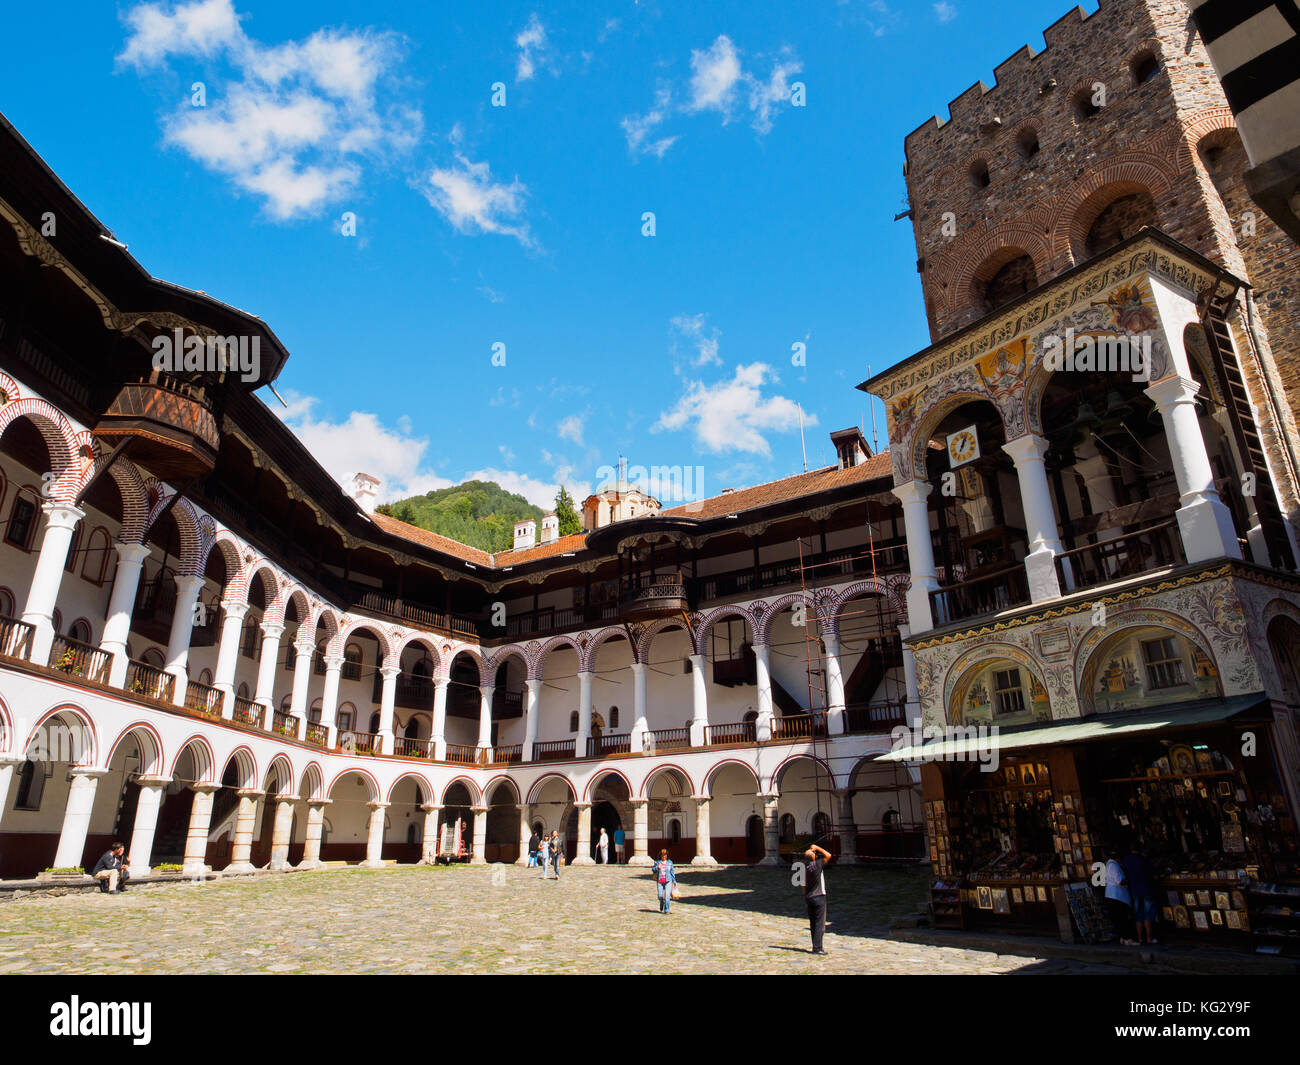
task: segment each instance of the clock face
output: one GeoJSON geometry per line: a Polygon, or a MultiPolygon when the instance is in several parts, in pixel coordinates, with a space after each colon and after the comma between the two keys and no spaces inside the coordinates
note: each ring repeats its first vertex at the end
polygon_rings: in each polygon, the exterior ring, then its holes
{"type": "Polygon", "coordinates": [[[976,435],[969,430],[963,430],[949,437],[949,449],[952,460],[956,463],[962,463],[972,460],[978,453],[978,441],[976,435]]]}

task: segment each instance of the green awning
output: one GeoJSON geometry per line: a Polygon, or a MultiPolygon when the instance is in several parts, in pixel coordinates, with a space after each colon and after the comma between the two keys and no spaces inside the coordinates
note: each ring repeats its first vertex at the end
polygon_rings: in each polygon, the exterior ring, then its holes
{"type": "Polygon", "coordinates": [[[994,750],[1004,751],[1032,747],[1109,740],[1145,732],[1217,723],[1269,706],[1269,698],[1262,692],[1224,698],[1178,702],[1155,709],[1112,713],[1081,719],[1070,719],[1046,724],[1026,726],[958,738],[938,740],[910,746],[878,756],[874,761],[889,762],[970,760],[959,756],[994,750]]]}

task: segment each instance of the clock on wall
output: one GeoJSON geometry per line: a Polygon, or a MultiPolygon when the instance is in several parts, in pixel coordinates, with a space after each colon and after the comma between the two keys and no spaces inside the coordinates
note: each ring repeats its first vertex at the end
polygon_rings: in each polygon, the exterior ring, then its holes
{"type": "Polygon", "coordinates": [[[980,457],[980,449],[976,426],[972,425],[947,436],[947,446],[951,467],[956,468],[980,457]]]}

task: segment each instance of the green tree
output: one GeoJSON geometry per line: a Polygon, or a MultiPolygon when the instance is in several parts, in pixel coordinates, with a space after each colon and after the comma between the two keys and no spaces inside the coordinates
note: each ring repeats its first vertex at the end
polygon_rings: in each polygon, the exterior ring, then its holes
{"type": "Polygon", "coordinates": [[[555,514],[558,519],[558,536],[565,536],[582,532],[582,521],[576,510],[574,502],[566,487],[562,485],[555,499],[555,514]]]}

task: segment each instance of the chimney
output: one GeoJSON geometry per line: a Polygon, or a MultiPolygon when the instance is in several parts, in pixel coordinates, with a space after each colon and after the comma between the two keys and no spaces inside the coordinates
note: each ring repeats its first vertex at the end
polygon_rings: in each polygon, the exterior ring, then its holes
{"type": "Polygon", "coordinates": [[[350,476],[344,483],[344,490],[359,506],[367,514],[374,514],[377,495],[382,484],[381,480],[369,474],[359,472],[350,476]]]}
{"type": "Polygon", "coordinates": [[[552,543],[558,539],[558,517],[554,514],[547,514],[542,518],[541,531],[541,543],[544,544],[552,543]]]}
{"type": "Polygon", "coordinates": [[[534,547],[536,543],[536,534],[537,528],[536,523],[532,518],[514,523],[514,551],[522,550],[534,547]]]}

